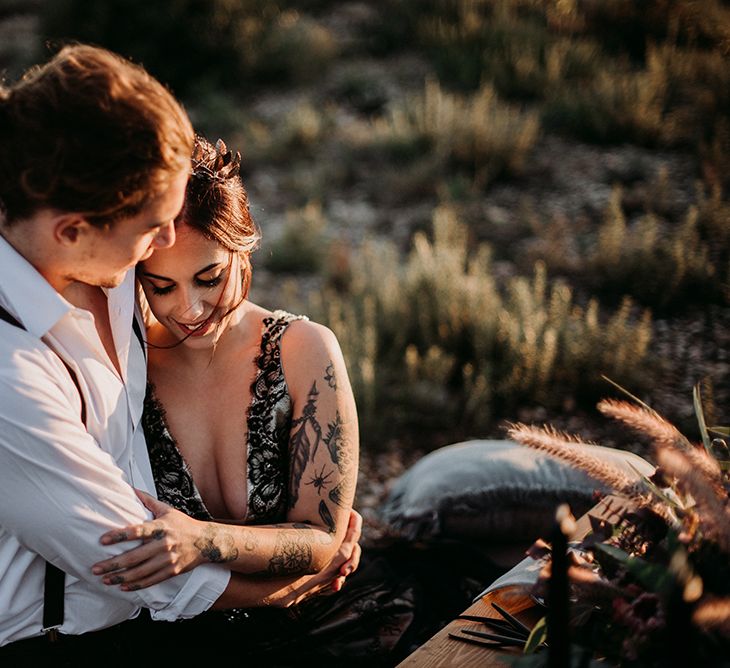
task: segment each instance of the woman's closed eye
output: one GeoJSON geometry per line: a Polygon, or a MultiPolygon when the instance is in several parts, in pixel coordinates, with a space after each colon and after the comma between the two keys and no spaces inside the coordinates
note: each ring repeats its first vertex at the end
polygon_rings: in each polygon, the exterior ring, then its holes
{"type": "Polygon", "coordinates": [[[171,284],[167,286],[161,287],[155,285],[154,283],[150,282],[149,284],[154,295],[164,295],[168,294],[174,290],[175,284],[171,284]]]}
{"type": "MultiPolygon", "coordinates": [[[[213,288],[219,285],[223,279],[223,275],[221,274],[210,279],[203,279],[196,277],[194,280],[195,285],[204,288],[213,288]]],[[[154,295],[162,296],[171,293],[175,288],[177,284],[173,283],[165,286],[159,286],[150,281],[149,284],[154,295]]]]}
{"type": "Polygon", "coordinates": [[[215,287],[221,283],[223,277],[221,273],[213,278],[204,280],[200,278],[195,278],[195,282],[197,286],[211,288],[215,287]]]}

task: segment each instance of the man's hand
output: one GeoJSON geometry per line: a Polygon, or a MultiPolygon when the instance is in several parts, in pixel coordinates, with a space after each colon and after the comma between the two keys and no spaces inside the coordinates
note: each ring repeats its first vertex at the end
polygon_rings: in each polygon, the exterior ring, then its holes
{"type": "Polygon", "coordinates": [[[102,576],[103,583],[109,585],[120,585],[123,590],[132,591],[156,584],[181,573],[188,571],[204,562],[200,550],[195,548],[195,541],[202,532],[202,523],[143,492],[136,490],[138,497],[153,514],[154,520],[108,532],[101,537],[101,542],[106,545],[129,541],[142,540],[142,544],[115,557],[93,564],[92,573],[102,576]]]}

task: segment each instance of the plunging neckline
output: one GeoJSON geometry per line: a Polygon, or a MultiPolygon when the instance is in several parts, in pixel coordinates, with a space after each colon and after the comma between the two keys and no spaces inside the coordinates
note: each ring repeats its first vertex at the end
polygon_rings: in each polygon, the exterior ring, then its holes
{"type": "MultiPolygon", "coordinates": [[[[279,310],[263,318],[259,350],[254,360],[255,373],[246,410],[246,512],[244,517],[234,521],[248,523],[267,523],[281,520],[285,514],[288,495],[288,426],[291,420],[291,403],[280,359],[280,339],[287,326],[294,320],[307,318],[279,310]]],[[[215,519],[204,502],[189,465],[169,427],[165,409],[156,394],[154,383],[148,381],[147,396],[145,400],[145,434],[158,493],[161,499],[199,519],[211,520],[215,519]]]]}

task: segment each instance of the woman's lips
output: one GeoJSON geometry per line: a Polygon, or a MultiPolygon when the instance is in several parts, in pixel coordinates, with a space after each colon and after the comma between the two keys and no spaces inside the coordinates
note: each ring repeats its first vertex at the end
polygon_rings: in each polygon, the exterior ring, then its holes
{"type": "Polygon", "coordinates": [[[212,323],[210,318],[208,318],[196,324],[184,324],[175,320],[176,325],[183,331],[185,335],[194,337],[198,336],[202,336],[210,330],[212,323]]]}

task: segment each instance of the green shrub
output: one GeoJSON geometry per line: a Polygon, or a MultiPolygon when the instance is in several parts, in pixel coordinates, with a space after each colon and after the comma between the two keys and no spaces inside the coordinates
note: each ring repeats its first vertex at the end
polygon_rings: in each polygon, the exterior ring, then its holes
{"type": "Polygon", "coordinates": [[[473,90],[490,83],[504,99],[530,100],[541,107],[541,120],[546,129],[558,130],[587,141],[606,143],[633,142],[650,146],[689,147],[703,159],[706,179],[714,178],[723,186],[730,184],[730,59],[726,45],[730,42],[730,8],[720,0],[653,0],[637,3],[632,0],[548,0],[434,0],[409,17],[415,36],[410,39],[428,58],[443,88],[473,90]]]}
{"type": "Polygon", "coordinates": [[[466,97],[445,92],[435,80],[426,81],[423,94],[412,96],[390,107],[384,116],[351,131],[348,140],[356,147],[370,147],[402,162],[431,154],[446,167],[455,166],[471,174],[477,187],[484,187],[496,178],[506,174],[514,175],[520,172],[539,134],[539,122],[535,113],[522,111],[501,101],[492,87],[484,86],[472,96],[466,97]]]}
{"type": "Polygon", "coordinates": [[[603,219],[595,230],[587,230],[560,218],[542,224],[533,222],[532,229],[537,238],[530,243],[527,255],[531,260],[544,260],[551,274],[567,275],[573,283],[606,301],[616,302],[626,296],[652,309],[655,313],[701,308],[709,304],[727,304],[730,300],[730,204],[723,198],[719,187],[709,191],[698,183],[695,202],[676,218],[662,208],[669,209],[661,194],[672,186],[661,175],[654,188],[655,192],[649,191],[643,210],[632,221],[627,218],[623,202],[623,187],[616,186],[606,207],[603,219]]]}
{"type": "Polygon", "coordinates": [[[287,81],[310,82],[321,75],[323,71],[337,55],[338,47],[334,37],[326,28],[310,18],[290,10],[281,13],[264,34],[255,57],[252,72],[255,79],[265,82],[287,81]]]}
{"type": "Polygon", "coordinates": [[[647,43],[668,43],[683,46],[695,46],[702,49],[724,49],[730,36],[730,8],[721,0],[704,0],[700,3],[695,0],[644,0],[640,3],[633,0],[577,0],[574,11],[579,14],[583,29],[595,35],[607,50],[615,54],[629,54],[638,62],[645,58],[647,43]]]}
{"type": "Polygon", "coordinates": [[[278,273],[316,273],[321,269],[326,251],[326,238],[325,234],[327,223],[320,206],[319,202],[311,202],[301,209],[289,211],[283,230],[279,237],[268,246],[263,257],[264,266],[271,271],[278,273]]]}
{"type": "Polygon", "coordinates": [[[345,353],[361,417],[363,443],[371,448],[395,438],[427,448],[451,439],[482,434],[494,426],[495,420],[524,402],[551,402],[569,395],[588,402],[603,390],[601,374],[640,386],[648,381],[645,358],[651,334],[648,312],[635,319],[635,310],[628,299],[614,314],[602,314],[595,300],[583,308],[574,302],[570,288],[564,283],[548,283],[544,267],[538,265],[532,278],[512,278],[502,290],[493,273],[490,248],[483,244],[472,249],[467,230],[449,208],[435,210],[432,240],[422,233],[416,234],[409,255],[404,259],[393,243],[370,243],[353,255],[347,279],[338,288],[313,293],[306,311],[335,330],[345,353]]]}
{"type": "Polygon", "coordinates": [[[689,307],[710,303],[727,303],[728,260],[730,249],[727,225],[729,221],[727,203],[723,205],[717,200],[701,199],[699,205],[690,206],[683,219],[674,223],[662,221],[652,214],[646,214],[631,225],[627,224],[620,207],[620,190],[616,191],[585,271],[591,286],[599,293],[611,292],[630,295],[655,309],[680,306],[689,307]]]}
{"type": "Polygon", "coordinates": [[[491,83],[504,97],[529,99],[539,97],[544,89],[546,73],[545,62],[550,37],[543,16],[533,13],[526,16],[519,2],[476,2],[465,0],[445,4],[439,13],[423,18],[420,23],[420,33],[423,47],[441,82],[451,88],[474,90],[484,83],[491,83]]]}
{"type": "Polygon", "coordinates": [[[42,36],[53,41],[79,40],[99,44],[143,63],[150,72],[172,87],[178,95],[196,97],[200,90],[229,89],[238,92],[254,82],[283,83],[309,78],[318,74],[335,57],[337,50],[333,37],[312,19],[293,10],[284,11],[268,0],[170,0],[159,3],[142,0],[106,0],[95,2],[80,0],[54,0],[43,3],[41,8],[42,36]]]}

